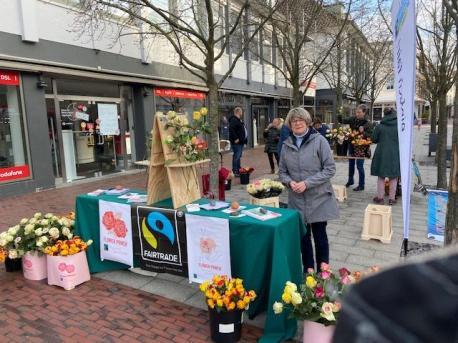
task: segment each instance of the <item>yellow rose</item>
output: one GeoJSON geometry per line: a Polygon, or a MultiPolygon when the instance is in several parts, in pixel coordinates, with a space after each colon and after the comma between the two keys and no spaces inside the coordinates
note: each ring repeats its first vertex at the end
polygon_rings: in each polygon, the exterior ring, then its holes
{"type": "Polygon", "coordinates": [[[69,252],[67,251],[69,250],[61,250],[60,253],[61,256],[67,256],[69,252]]]}
{"type": "Polygon", "coordinates": [[[246,307],[246,303],[245,305],[244,301],[239,300],[238,302],[237,300],[237,308],[241,310],[242,310],[246,307]]]}
{"type": "Polygon", "coordinates": [[[230,310],[234,310],[236,306],[237,305],[233,302],[230,302],[227,307],[229,311],[230,310]]]}
{"type": "Polygon", "coordinates": [[[307,276],[306,281],[306,286],[310,288],[314,288],[315,287],[317,283],[315,279],[311,276],[307,276]]]}
{"type": "Polygon", "coordinates": [[[200,114],[203,116],[206,116],[208,113],[208,109],[206,107],[202,107],[200,110],[200,114]]]}
{"type": "Polygon", "coordinates": [[[291,303],[292,298],[290,293],[285,292],[285,293],[282,294],[282,300],[287,304],[291,303]]]}
{"type": "Polygon", "coordinates": [[[208,299],[207,302],[208,305],[212,310],[215,306],[215,304],[213,300],[212,299],[208,299]]]}
{"type": "Polygon", "coordinates": [[[291,303],[296,306],[297,305],[301,304],[302,302],[302,298],[300,294],[296,292],[294,292],[291,297],[291,303]]]}
{"type": "Polygon", "coordinates": [[[223,307],[223,300],[222,299],[218,299],[216,303],[218,307],[223,307]]]}
{"type": "Polygon", "coordinates": [[[277,314],[278,314],[282,313],[283,309],[283,304],[280,302],[275,302],[273,306],[274,313],[277,314]]]}
{"type": "Polygon", "coordinates": [[[194,111],[193,114],[193,119],[197,121],[201,119],[201,113],[198,111],[194,111]]]}
{"type": "Polygon", "coordinates": [[[208,286],[208,281],[206,281],[202,283],[199,287],[201,291],[201,292],[205,292],[207,290],[208,286]]]}

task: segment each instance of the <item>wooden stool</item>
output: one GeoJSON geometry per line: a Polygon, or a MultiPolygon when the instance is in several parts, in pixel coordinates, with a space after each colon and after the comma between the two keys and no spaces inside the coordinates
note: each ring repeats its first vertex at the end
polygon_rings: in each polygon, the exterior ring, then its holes
{"type": "Polygon", "coordinates": [[[392,228],[392,214],[390,206],[376,205],[370,204],[366,207],[364,219],[363,230],[361,235],[361,239],[365,240],[374,239],[380,240],[382,243],[389,244],[393,233],[392,228]]]}
{"type": "Polygon", "coordinates": [[[250,197],[250,204],[255,205],[263,206],[274,207],[279,208],[279,197],[277,196],[278,197],[273,197],[265,198],[261,199],[253,197],[250,197]]]}
{"type": "Polygon", "coordinates": [[[347,190],[345,186],[341,185],[332,185],[337,201],[342,202],[344,202],[346,199],[347,201],[347,190]]]}

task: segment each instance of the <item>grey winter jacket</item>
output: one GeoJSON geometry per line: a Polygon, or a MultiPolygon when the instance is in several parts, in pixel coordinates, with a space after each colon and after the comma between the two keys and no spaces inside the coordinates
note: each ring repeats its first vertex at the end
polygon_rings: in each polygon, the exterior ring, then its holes
{"type": "Polygon", "coordinates": [[[299,210],[303,215],[304,223],[310,223],[321,222],[339,218],[339,211],[330,179],[335,175],[336,169],[331,150],[329,144],[325,138],[316,132],[311,134],[307,141],[298,148],[293,142],[292,137],[288,137],[283,144],[279,168],[279,177],[281,182],[287,185],[288,193],[288,207],[299,210]],[[291,181],[305,181],[306,185],[306,191],[299,194],[294,192],[289,186],[291,181]]]}

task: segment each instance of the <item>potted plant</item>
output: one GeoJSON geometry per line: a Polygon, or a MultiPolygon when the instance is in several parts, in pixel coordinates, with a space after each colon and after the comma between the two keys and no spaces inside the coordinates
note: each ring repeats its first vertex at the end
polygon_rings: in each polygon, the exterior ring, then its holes
{"type": "Polygon", "coordinates": [[[233,279],[223,275],[215,275],[211,280],[203,282],[200,286],[200,289],[205,296],[206,301],[209,311],[209,315],[211,338],[214,342],[221,343],[229,343],[239,341],[241,337],[242,319],[242,314],[244,310],[248,309],[249,305],[256,297],[255,291],[246,291],[243,285],[243,280],[236,278],[233,279]]]}
{"type": "Polygon", "coordinates": [[[77,236],[76,236],[71,239],[65,240],[58,240],[53,245],[45,247],[44,251],[47,256],[48,284],[62,287],[66,290],[70,290],[80,284],[90,280],[90,274],[85,251],[92,244],[92,240],[85,242],[77,236]]]}
{"type": "Polygon", "coordinates": [[[22,257],[24,254],[24,250],[20,249],[19,243],[21,239],[19,235],[20,228],[19,224],[15,226],[11,227],[6,231],[0,234],[0,247],[5,257],[4,264],[5,262],[5,268],[7,272],[11,272],[20,271],[22,268],[22,257]]]}
{"type": "Polygon", "coordinates": [[[351,135],[351,144],[353,145],[354,151],[353,156],[356,157],[370,158],[371,157],[371,153],[370,146],[372,143],[371,138],[367,137],[363,134],[356,131],[353,131],[351,135]]]}
{"type": "Polygon", "coordinates": [[[273,309],[276,314],[282,313],[286,309],[290,311],[290,316],[304,321],[304,326],[303,343],[320,343],[331,342],[334,328],[339,316],[341,308],[341,304],[340,299],[348,286],[358,280],[362,274],[358,272],[352,273],[345,268],[341,268],[337,274],[332,271],[327,263],[321,263],[321,272],[316,272],[312,269],[309,269],[305,277],[304,283],[299,286],[293,283],[288,281],[285,286],[281,301],[274,303],[273,309]]]}
{"type": "Polygon", "coordinates": [[[249,179],[250,175],[254,170],[254,168],[250,167],[243,167],[239,169],[240,179],[240,183],[244,185],[250,184],[248,183],[250,182],[249,179]]]}

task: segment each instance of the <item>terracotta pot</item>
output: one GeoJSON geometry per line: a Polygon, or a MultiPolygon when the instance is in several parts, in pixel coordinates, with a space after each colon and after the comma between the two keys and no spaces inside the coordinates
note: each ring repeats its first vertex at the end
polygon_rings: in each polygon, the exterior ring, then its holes
{"type": "Polygon", "coordinates": [[[335,327],[334,325],[326,326],[322,324],[316,322],[305,320],[303,330],[303,343],[331,343],[335,327]]]}
{"type": "Polygon", "coordinates": [[[212,341],[218,343],[230,343],[237,342],[241,339],[242,325],[242,315],[243,311],[240,310],[224,311],[219,312],[215,309],[209,309],[209,318],[211,337],[212,341]]]}
{"type": "Polygon", "coordinates": [[[31,280],[42,280],[47,278],[47,268],[46,255],[33,251],[25,253],[22,259],[22,267],[23,273],[25,278],[31,280]]]}
{"type": "Polygon", "coordinates": [[[87,259],[85,250],[76,254],[67,256],[47,256],[48,285],[56,285],[62,287],[66,290],[70,290],[80,284],[90,280],[90,276],[87,259]]]}

